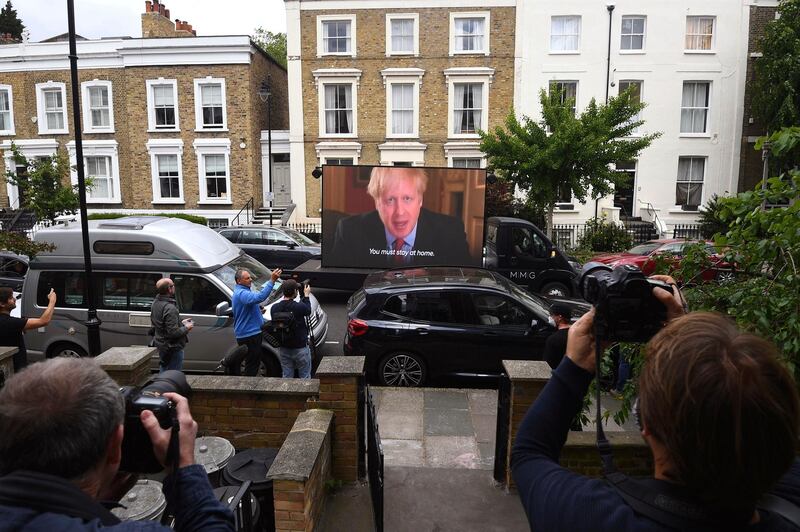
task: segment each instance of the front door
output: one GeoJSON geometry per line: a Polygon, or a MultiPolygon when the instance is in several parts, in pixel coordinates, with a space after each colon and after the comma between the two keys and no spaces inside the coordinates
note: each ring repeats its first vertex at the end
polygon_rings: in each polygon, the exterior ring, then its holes
{"type": "MultiPolygon", "coordinates": [[[[15,173],[17,182],[21,184],[27,181],[28,177],[28,169],[26,165],[17,165],[15,169],[15,173]]],[[[12,204],[9,206],[13,209],[23,208],[26,200],[24,192],[24,185],[22,186],[16,185],[17,193],[17,200],[16,204],[12,204]]]]}
{"type": "Polygon", "coordinates": [[[636,178],[636,161],[618,162],[616,166],[617,171],[625,175],[625,183],[620,186],[615,187],[614,198],[614,206],[621,209],[620,216],[633,216],[634,198],[634,190],[636,178]]]}
{"type": "MultiPolygon", "coordinates": [[[[273,164],[273,183],[275,195],[274,196],[274,205],[288,205],[291,201],[290,166],[290,161],[280,161],[282,153],[274,155],[275,161],[273,164]]],[[[287,159],[289,154],[285,154],[287,159]]]]}

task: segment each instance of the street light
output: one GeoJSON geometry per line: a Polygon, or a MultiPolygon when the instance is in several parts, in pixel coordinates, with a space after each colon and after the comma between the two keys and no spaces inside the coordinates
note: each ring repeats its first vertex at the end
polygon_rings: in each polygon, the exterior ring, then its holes
{"type": "Polygon", "coordinates": [[[268,139],[268,163],[269,185],[269,196],[270,208],[273,205],[274,193],[272,173],[272,160],[271,137],[271,100],[270,102],[271,91],[268,80],[261,83],[260,87],[257,93],[261,101],[267,103],[268,139]]]}

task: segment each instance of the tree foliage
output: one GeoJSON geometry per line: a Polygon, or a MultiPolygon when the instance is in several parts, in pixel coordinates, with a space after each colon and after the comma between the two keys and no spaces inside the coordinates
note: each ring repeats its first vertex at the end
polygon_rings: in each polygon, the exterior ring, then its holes
{"type": "Polygon", "coordinates": [[[637,118],[645,104],[633,102],[630,90],[609,99],[608,104],[599,104],[593,99],[579,117],[573,114],[574,101],[564,98],[562,93],[554,88],[549,95],[542,89],[539,95],[543,118],[538,122],[524,116],[519,121],[513,111],[506,117],[504,125],[487,132],[481,132],[481,150],[488,156],[489,166],[502,177],[513,183],[527,195],[528,201],[548,213],[548,225],[552,226],[552,211],[560,192],[568,190],[582,203],[590,196],[596,198],[612,193],[614,186],[623,185],[626,177],[612,167],[617,162],[634,160],[660,133],[638,136],[631,136],[644,122],[637,118]]]}
{"type": "Polygon", "coordinates": [[[754,111],[769,131],[777,131],[782,128],[800,124],[800,0],[781,0],[778,9],[780,17],[767,23],[761,45],[762,56],[755,61],[754,111]]]}
{"type": "MultiPolygon", "coordinates": [[[[70,167],[66,154],[60,151],[53,157],[46,157],[29,161],[20,153],[16,146],[12,144],[13,155],[17,167],[24,166],[28,169],[27,175],[22,176],[7,172],[6,178],[8,182],[18,187],[24,200],[20,207],[33,212],[38,221],[54,222],[60,215],[75,214],[79,205],[77,186],[70,186],[70,167]]],[[[89,179],[87,186],[91,184],[89,179]]]]}
{"type": "Polygon", "coordinates": [[[720,212],[722,208],[722,204],[720,198],[717,194],[713,194],[700,211],[698,219],[700,227],[700,233],[703,238],[711,239],[716,233],[726,233],[728,228],[728,224],[723,222],[720,217],[720,212]]]}
{"type": "Polygon", "coordinates": [[[44,242],[33,242],[25,234],[8,231],[0,231],[0,249],[6,250],[18,254],[27,256],[31,258],[43,251],[51,251],[55,249],[55,245],[44,242]]]}
{"type": "Polygon", "coordinates": [[[0,34],[5,33],[9,33],[15,40],[20,40],[25,27],[21,20],[18,18],[16,10],[13,9],[11,1],[7,0],[6,4],[0,11],[0,34]]]}
{"type": "Polygon", "coordinates": [[[253,42],[260,48],[274,59],[285,68],[287,67],[287,38],[285,33],[274,33],[266,30],[262,27],[256,28],[252,37],[253,42]]]}

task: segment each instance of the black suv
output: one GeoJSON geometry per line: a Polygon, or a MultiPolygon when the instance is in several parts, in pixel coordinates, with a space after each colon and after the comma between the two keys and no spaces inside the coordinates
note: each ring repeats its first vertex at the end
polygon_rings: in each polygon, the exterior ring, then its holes
{"type": "Polygon", "coordinates": [[[294,268],[310,259],[320,259],[321,255],[320,245],[298,231],[287,227],[240,226],[222,228],[218,230],[220,234],[245,251],[249,255],[271,269],[278,267],[285,269],[294,268]]]}
{"type": "MultiPolygon", "coordinates": [[[[348,301],[348,325],[344,341],[344,354],[365,356],[367,373],[369,381],[391,386],[421,386],[431,378],[443,376],[488,376],[501,374],[503,359],[541,360],[545,339],[556,329],[548,323],[550,305],[557,300],[533,295],[493,271],[476,268],[431,267],[382,271],[369,275],[362,286],[348,301]]],[[[573,319],[588,311],[589,305],[582,301],[558,299],[573,308],[573,319]]]]}

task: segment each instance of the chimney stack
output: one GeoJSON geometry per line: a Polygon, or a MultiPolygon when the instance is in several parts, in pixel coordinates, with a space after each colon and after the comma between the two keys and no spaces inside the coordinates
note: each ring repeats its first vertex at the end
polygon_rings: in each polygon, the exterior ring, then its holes
{"type": "Polygon", "coordinates": [[[146,0],[145,3],[145,12],[148,13],[152,12],[152,4],[151,0],[146,0]]]}

